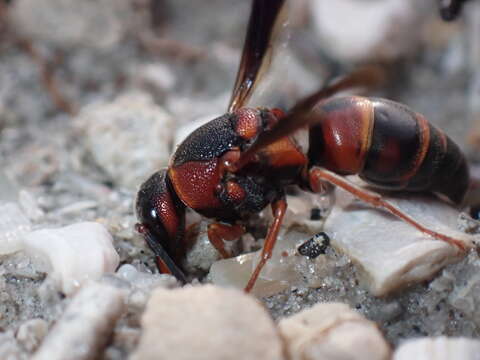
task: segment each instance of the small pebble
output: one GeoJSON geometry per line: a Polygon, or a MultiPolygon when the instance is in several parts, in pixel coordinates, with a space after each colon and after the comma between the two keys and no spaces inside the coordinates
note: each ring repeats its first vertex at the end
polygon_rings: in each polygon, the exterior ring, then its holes
{"type": "Polygon", "coordinates": [[[317,257],[322,254],[325,254],[325,252],[330,243],[330,239],[326,233],[322,232],[315,235],[311,238],[298,247],[298,253],[303,256],[313,259],[317,257]]]}
{"type": "Polygon", "coordinates": [[[36,360],[88,360],[97,357],[106,346],[117,320],[122,314],[125,308],[123,291],[107,285],[91,282],[83,287],[75,296],[63,314],[50,331],[39,349],[31,359],[36,360]]]}
{"type": "Polygon", "coordinates": [[[409,360],[413,359],[418,360],[449,360],[453,359],[470,360],[478,360],[480,352],[480,341],[466,338],[449,338],[441,336],[443,337],[438,337],[415,339],[410,340],[401,345],[395,352],[392,360],[409,360]]]}
{"type": "Polygon", "coordinates": [[[36,350],[39,346],[43,339],[47,333],[48,329],[48,325],[46,321],[38,318],[29,320],[21,324],[16,334],[16,338],[20,345],[22,345],[28,352],[32,352],[36,350]]]}
{"type": "Polygon", "coordinates": [[[108,173],[114,183],[134,190],[153,172],[167,165],[170,157],[173,132],[173,124],[172,117],[164,110],[155,104],[151,96],[145,93],[141,92],[124,95],[109,103],[102,103],[89,105],[82,109],[75,121],[85,136],[86,150],[91,154],[96,163],[108,173]],[[106,148],[105,144],[111,144],[106,148]]]}
{"type": "Polygon", "coordinates": [[[74,293],[86,280],[99,278],[105,273],[114,272],[119,262],[119,256],[113,246],[113,238],[102,224],[94,222],[83,222],[61,228],[36,230],[25,235],[25,250],[40,269],[48,272],[59,283],[61,291],[67,294],[74,293]]]}
{"type": "Polygon", "coordinates": [[[220,288],[209,285],[196,287],[185,287],[181,289],[169,290],[158,289],[152,294],[142,319],[142,325],[143,331],[138,348],[131,358],[133,360],[165,359],[186,360],[194,359],[199,360],[239,360],[246,359],[279,360],[284,359],[281,340],[272,320],[264,308],[253,298],[240,291],[220,288]]]}
{"type": "Polygon", "coordinates": [[[343,359],[356,360],[390,360],[390,348],[375,323],[367,320],[344,304],[338,303],[324,303],[319,304],[290,317],[282,319],[279,323],[279,329],[282,336],[285,340],[290,360],[339,360],[343,359]]]}
{"type": "MultiPolygon", "coordinates": [[[[358,265],[363,286],[376,296],[386,295],[408,285],[429,279],[439,270],[448,264],[456,262],[467,254],[444,241],[433,238],[385,211],[356,200],[354,196],[341,189],[336,189],[336,203],[325,223],[324,231],[332,235],[332,246],[352,259],[358,265]]],[[[384,199],[426,227],[461,241],[467,249],[473,246],[474,237],[456,229],[459,211],[450,205],[432,196],[410,195],[403,195],[388,196],[383,194],[384,199]]]]}
{"type": "Polygon", "coordinates": [[[419,25],[422,18],[422,13],[412,0],[384,0],[380,1],[340,0],[331,1],[327,0],[310,1],[314,26],[317,32],[319,44],[338,60],[348,62],[372,60],[393,60],[411,52],[419,42],[421,31],[412,32],[411,28],[419,25]]]}

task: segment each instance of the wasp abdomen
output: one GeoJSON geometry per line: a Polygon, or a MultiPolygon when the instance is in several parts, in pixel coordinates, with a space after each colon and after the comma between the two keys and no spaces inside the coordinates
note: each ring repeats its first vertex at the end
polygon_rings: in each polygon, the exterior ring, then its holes
{"type": "Polygon", "coordinates": [[[321,116],[320,124],[311,128],[309,158],[313,165],[319,165],[341,174],[358,174],[366,181],[376,186],[392,190],[429,191],[440,193],[446,196],[456,203],[461,202],[468,187],[469,179],[468,167],[465,158],[456,144],[442,132],[434,127],[421,115],[401,104],[383,99],[370,99],[359,97],[347,97],[327,100],[319,105],[315,111],[316,116],[321,116]]]}

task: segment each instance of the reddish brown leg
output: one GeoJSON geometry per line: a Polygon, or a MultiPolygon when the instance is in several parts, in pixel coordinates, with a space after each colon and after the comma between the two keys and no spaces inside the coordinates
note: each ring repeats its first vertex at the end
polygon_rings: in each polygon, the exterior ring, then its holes
{"type": "Polygon", "coordinates": [[[219,223],[213,223],[208,226],[208,237],[210,242],[221,255],[224,258],[228,258],[232,255],[226,250],[224,245],[224,241],[231,241],[236,240],[245,233],[244,227],[240,225],[231,225],[219,223]]]}
{"type": "Polygon", "coordinates": [[[266,263],[269,258],[271,258],[273,249],[275,245],[282,222],[287,208],[287,204],[285,199],[280,199],[275,202],[271,205],[274,218],[273,222],[270,226],[268,233],[266,237],[262,251],[260,260],[250,278],[245,288],[245,292],[250,292],[254,285],[262,269],[266,263]]]}
{"type": "Polygon", "coordinates": [[[405,213],[400,208],[385,200],[378,194],[367,190],[350,182],[341,176],[327,170],[319,168],[312,168],[309,173],[309,179],[312,189],[320,188],[320,183],[326,181],[343,189],[349,192],[361,200],[366,202],[376,207],[380,207],[384,209],[423,232],[431,236],[444,241],[459,248],[463,251],[467,251],[467,245],[461,241],[440,233],[433,231],[422,225],[405,213]]]}

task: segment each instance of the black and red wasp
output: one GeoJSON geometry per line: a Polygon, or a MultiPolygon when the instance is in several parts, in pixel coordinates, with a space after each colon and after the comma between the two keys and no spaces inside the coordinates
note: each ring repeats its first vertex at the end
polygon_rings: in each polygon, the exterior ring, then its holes
{"type": "Polygon", "coordinates": [[[465,157],[454,142],[420,115],[406,106],[389,100],[354,96],[331,97],[339,92],[363,86],[372,86],[378,82],[378,74],[370,68],[362,68],[334,81],[300,101],[287,112],[275,109],[245,107],[255,88],[258,79],[270,62],[273,41],[285,0],[253,0],[249,23],[238,73],[227,113],[213,120],[191,133],[178,147],[172,157],[169,167],[153,174],[140,188],[136,202],[136,210],[139,222],[136,229],[143,234],[155,254],[160,271],[171,273],[181,280],[186,281],[180,265],[186,252],[185,215],[187,207],[215,221],[208,226],[208,238],[224,258],[230,256],[224,245],[224,241],[236,239],[244,233],[243,220],[270,205],[274,218],[266,236],[260,260],[244,290],[251,290],[262,268],[271,255],[286,211],[285,188],[290,185],[297,185],[308,192],[319,193],[332,184],[350,192],[360,199],[390,212],[423,232],[465,250],[463,242],[426,228],[377,194],[349,182],[343,175],[357,174],[370,185],[390,190],[437,193],[455,204],[461,204],[469,185],[469,173],[465,157]],[[309,128],[309,148],[305,153],[291,136],[300,128],[309,128]]]}

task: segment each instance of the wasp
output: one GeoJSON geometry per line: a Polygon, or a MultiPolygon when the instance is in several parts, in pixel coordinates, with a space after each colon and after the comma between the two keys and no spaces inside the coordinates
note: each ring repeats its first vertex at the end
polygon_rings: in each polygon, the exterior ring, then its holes
{"type": "Polygon", "coordinates": [[[334,97],[339,92],[363,86],[372,86],[380,81],[377,73],[370,68],[361,68],[343,77],[330,82],[318,91],[302,99],[287,112],[277,109],[246,107],[260,75],[268,65],[277,25],[285,6],[285,0],[253,0],[242,56],[227,113],[207,123],[190,134],[178,147],[172,157],[169,167],[156,172],[142,184],[136,199],[137,229],[143,235],[155,255],[160,271],[170,273],[185,282],[185,276],[180,265],[187,248],[185,216],[187,207],[214,221],[208,227],[208,239],[223,257],[230,256],[223,242],[239,238],[245,231],[243,226],[245,219],[269,206],[273,213],[273,220],[268,229],[260,259],[244,290],[250,291],[265,264],[271,256],[287,207],[285,188],[294,184],[311,193],[318,193],[333,185],[345,189],[361,200],[382,208],[427,234],[465,250],[465,246],[459,241],[425,227],[377,194],[347,180],[344,176],[356,174],[373,187],[390,190],[434,193],[455,204],[461,204],[469,185],[469,172],[466,160],[459,148],[448,136],[428,122],[425,117],[404,105],[385,99],[354,96],[334,97]],[[309,147],[305,152],[292,136],[303,128],[308,129],[309,147]]]}

